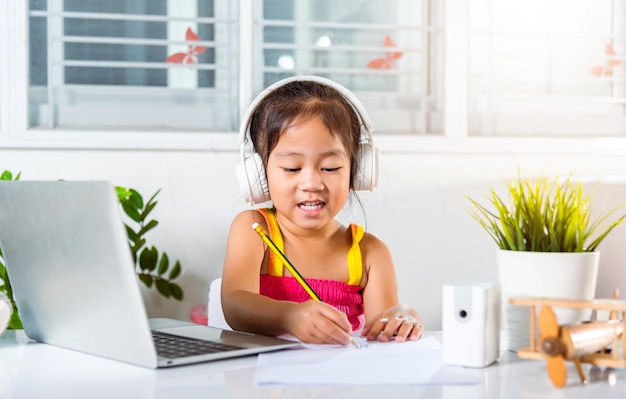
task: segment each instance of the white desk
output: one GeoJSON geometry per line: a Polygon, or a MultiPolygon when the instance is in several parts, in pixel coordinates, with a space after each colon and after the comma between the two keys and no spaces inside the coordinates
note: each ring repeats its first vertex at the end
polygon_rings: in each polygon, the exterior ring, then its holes
{"type": "MultiPolygon", "coordinates": [[[[29,341],[21,331],[6,331],[0,338],[0,398],[131,398],[135,399],[162,398],[201,398],[205,399],[232,398],[242,399],[317,398],[437,398],[454,399],[491,398],[590,398],[595,399],[626,398],[626,370],[619,370],[613,374],[617,380],[612,384],[605,379],[582,386],[572,365],[568,363],[568,382],[565,388],[555,388],[546,375],[544,362],[536,360],[520,360],[514,353],[505,351],[498,363],[483,369],[471,369],[471,373],[480,378],[481,384],[464,386],[322,387],[255,387],[253,380],[256,361],[255,356],[162,370],[152,370],[121,363],[29,341]]],[[[380,368],[384,373],[384,364],[380,368]]]]}

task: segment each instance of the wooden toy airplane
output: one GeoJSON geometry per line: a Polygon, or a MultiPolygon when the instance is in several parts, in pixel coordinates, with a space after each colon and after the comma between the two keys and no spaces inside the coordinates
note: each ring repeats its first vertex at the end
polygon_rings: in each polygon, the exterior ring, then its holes
{"type": "Polygon", "coordinates": [[[626,368],[626,301],[621,301],[616,299],[598,299],[589,301],[545,298],[518,298],[509,298],[509,304],[530,306],[530,348],[519,349],[517,353],[520,358],[533,359],[545,359],[547,364],[547,372],[554,385],[561,388],[566,384],[567,371],[565,361],[573,362],[582,383],[588,383],[588,378],[582,367],[582,363],[588,363],[599,367],[616,368],[626,368]],[[596,320],[569,325],[559,325],[552,307],[565,308],[588,309],[599,311],[610,311],[610,318],[606,321],[600,321],[596,320]],[[540,306],[538,321],[536,310],[540,306]]]}

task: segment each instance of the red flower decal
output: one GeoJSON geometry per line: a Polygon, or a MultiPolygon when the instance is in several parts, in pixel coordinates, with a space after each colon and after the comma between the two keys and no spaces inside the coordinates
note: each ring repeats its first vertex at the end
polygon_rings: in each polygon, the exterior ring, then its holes
{"type": "MultiPolygon", "coordinates": [[[[621,64],[621,60],[608,59],[605,63],[605,65],[596,65],[591,68],[590,73],[598,77],[603,76],[612,76],[615,68],[621,64]]],[[[612,58],[616,56],[616,53],[611,43],[608,43],[605,47],[605,55],[612,58]]]]}
{"type": "MultiPolygon", "coordinates": [[[[394,61],[402,57],[403,53],[395,51],[389,51],[384,58],[376,58],[372,60],[367,64],[368,68],[379,69],[392,69],[394,61]]],[[[389,35],[386,35],[384,42],[384,47],[396,47],[396,45],[389,35]]]]}
{"type": "MultiPolygon", "coordinates": [[[[178,52],[171,55],[167,57],[166,62],[186,64],[198,63],[198,55],[202,53],[206,50],[206,47],[200,46],[188,45],[188,48],[186,52],[178,52]]],[[[189,28],[187,28],[186,35],[186,41],[199,41],[200,37],[189,28]]]]}

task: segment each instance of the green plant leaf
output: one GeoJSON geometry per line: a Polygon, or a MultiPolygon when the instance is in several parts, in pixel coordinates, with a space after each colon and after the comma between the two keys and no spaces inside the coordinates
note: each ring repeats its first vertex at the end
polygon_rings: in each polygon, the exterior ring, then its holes
{"type": "Polygon", "coordinates": [[[142,281],[147,288],[150,288],[152,285],[154,281],[154,279],[151,275],[142,273],[143,274],[138,274],[138,278],[142,281]]]}
{"type": "Polygon", "coordinates": [[[155,282],[156,287],[158,292],[165,297],[168,298],[172,295],[171,291],[170,284],[168,281],[161,279],[156,279],[155,282]]]}
{"type": "Polygon", "coordinates": [[[132,201],[125,201],[121,203],[123,209],[127,216],[129,216],[133,221],[138,222],[141,220],[141,214],[139,210],[141,209],[133,205],[132,201]]]}
{"type": "Polygon", "coordinates": [[[170,280],[174,280],[175,279],[181,274],[182,268],[180,263],[177,259],[174,266],[170,272],[169,276],[168,276],[170,280]]]}
{"type": "Polygon", "coordinates": [[[135,243],[137,242],[138,236],[136,232],[130,227],[127,225],[125,225],[126,232],[130,241],[130,242],[135,243]]]}
{"type": "Polygon", "coordinates": [[[182,301],[184,296],[182,288],[177,284],[175,283],[171,283],[170,281],[169,285],[171,294],[173,298],[177,300],[182,301]]]}
{"type": "Polygon", "coordinates": [[[157,204],[157,202],[148,202],[148,203],[144,209],[144,211],[142,215],[142,220],[145,220],[155,207],[157,204]]]}
{"type": "Polygon", "coordinates": [[[130,192],[127,188],[120,186],[115,186],[115,190],[118,197],[118,200],[121,202],[125,201],[130,196],[130,192]]]}
{"type": "MultiPolygon", "coordinates": [[[[3,262],[3,258],[2,260],[1,255],[0,253],[0,280],[2,280],[4,282],[8,280],[8,276],[7,272],[6,267],[3,262]]],[[[4,287],[4,285],[0,286],[0,287],[4,287]]]]}
{"type": "Polygon", "coordinates": [[[139,192],[132,188],[129,188],[129,192],[130,194],[128,198],[128,202],[136,209],[140,210],[143,209],[143,198],[139,192]]]}
{"type": "Polygon", "coordinates": [[[165,251],[162,255],[157,272],[158,275],[161,276],[168,270],[169,266],[169,259],[165,251]]]}
{"type": "Polygon", "coordinates": [[[14,307],[8,326],[9,329],[18,330],[19,330],[23,329],[23,325],[18,310],[17,312],[17,308],[14,307]]]}
{"type": "Polygon", "coordinates": [[[623,223],[626,218],[626,214],[622,216],[617,220],[611,223],[601,234],[597,236],[593,242],[585,249],[588,251],[592,251],[596,250],[598,246],[602,241],[611,231],[622,223],[623,223]]]}
{"type": "Polygon", "coordinates": [[[0,180],[19,180],[21,176],[21,172],[18,172],[16,176],[14,177],[12,172],[7,170],[4,170],[0,176],[0,180]]]}
{"type": "Polygon", "coordinates": [[[571,175],[566,179],[542,177],[534,180],[521,178],[521,174],[518,169],[518,177],[506,184],[509,202],[504,200],[492,188],[486,198],[495,211],[492,211],[468,196],[472,206],[470,214],[483,228],[501,249],[521,251],[552,252],[574,252],[593,251],[610,232],[626,220],[624,215],[609,223],[604,223],[617,209],[622,209],[626,202],[599,217],[595,222],[591,223],[591,199],[597,187],[586,197],[583,192],[582,183],[573,181],[571,175]]]}
{"type": "MultiPolygon", "coordinates": [[[[151,197],[148,202],[149,203],[150,203],[154,202],[156,197],[157,197],[161,190],[162,189],[158,189],[151,197]]],[[[155,203],[156,205],[156,202],[155,203]]]]}
{"type": "Polygon", "coordinates": [[[158,253],[157,249],[153,246],[148,248],[148,247],[143,249],[140,255],[139,262],[140,268],[143,270],[154,271],[156,267],[158,258],[158,253]]]}
{"type": "Polygon", "coordinates": [[[170,259],[164,251],[159,260],[159,252],[154,246],[145,247],[147,242],[145,235],[160,224],[154,218],[146,222],[158,203],[156,199],[160,192],[159,188],[145,204],[142,195],[134,189],[116,186],[116,190],[120,204],[126,215],[136,225],[125,224],[133,259],[139,279],[149,288],[154,286],[160,294],[167,298],[172,297],[180,300],[183,296],[183,292],[180,286],[162,278],[169,271],[169,276],[171,280],[180,275],[182,268],[178,260],[170,271],[170,259]]]}
{"type": "Polygon", "coordinates": [[[154,220],[151,220],[141,228],[137,233],[138,236],[142,236],[154,228],[158,225],[158,221],[154,220]]]}
{"type": "Polygon", "coordinates": [[[131,247],[132,252],[136,254],[137,254],[142,247],[146,244],[146,239],[140,238],[142,239],[137,240],[131,247]]]}

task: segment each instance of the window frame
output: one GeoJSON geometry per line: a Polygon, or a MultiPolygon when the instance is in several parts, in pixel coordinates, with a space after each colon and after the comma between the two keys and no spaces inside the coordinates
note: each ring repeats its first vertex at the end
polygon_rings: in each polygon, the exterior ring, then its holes
{"type": "MultiPolygon", "coordinates": [[[[28,2],[3,2],[4,12],[0,12],[0,24],[6,27],[0,38],[0,87],[4,88],[0,93],[0,149],[37,149],[160,150],[239,151],[236,132],[213,131],[209,132],[143,132],[137,135],[135,131],[95,131],[32,129],[28,127],[28,28],[28,2]]],[[[536,154],[589,155],[626,155],[626,137],[565,138],[553,137],[504,137],[468,136],[468,58],[468,2],[464,0],[445,0],[444,5],[444,87],[443,114],[444,126],[442,135],[374,135],[375,144],[384,152],[395,153],[455,155],[460,154],[536,154]]],[[[252,54],[253,32],[252,0],[238,0],[239,14],[239,54],[252,54]]],[[[252,84],[253,66],[244,61],[249,57],[239,57],[237,69],[239,74],[239,115],[243,115],[254,95],[252,84]]]]}

